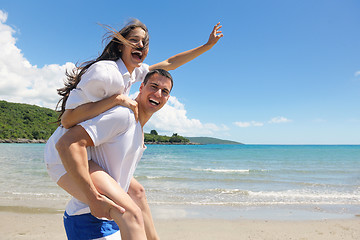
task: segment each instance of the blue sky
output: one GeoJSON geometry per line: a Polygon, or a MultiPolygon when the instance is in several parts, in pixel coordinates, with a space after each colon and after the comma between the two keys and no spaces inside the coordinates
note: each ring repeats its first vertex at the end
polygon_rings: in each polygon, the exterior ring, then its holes
{"type": "MultiPolygon", "coordinates": [[[[150,33],[150,52],[145,62],[152,65],[175,54],[198,46],[206,42],[213,26],[219,21],[223,26],[224,36],[213,49],[191,62],[171,72],[175,80],[172,98],[167,106],[148,123],[146,130],[154,129],[163,134],[177,133],[187,136],[209,136],[233,140],[249,144],[360,144],[360,30],[360,2],[343,0],[311,0],[215,1],[110,1],[103,2],[99,1],[4,1],[0,0],[0,86],[0,98],[8,101],[29,103],[54,108],[58,98],[55,89],[61,87],[64,70],[74,63],[95,58],[102,49],[102,39],[104,31],[97,23],[108,24],[118,29],[131,17],[138,18],[148,26],[150,33]]],[[[136,92],[138,85],[132,87],[132,93],[136,92]]]]}

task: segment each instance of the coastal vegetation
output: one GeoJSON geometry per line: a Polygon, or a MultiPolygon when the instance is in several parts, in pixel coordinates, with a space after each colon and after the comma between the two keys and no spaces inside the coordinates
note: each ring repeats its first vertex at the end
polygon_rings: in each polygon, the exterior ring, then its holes
{"type": "MultiPolygon", "coordinates": [[[[0,140],[7,140],[1,142],[39,142],[37,141],[27,141],[30,140],[47,140],[59,125],[56,123],[58,116],[58,112],[50,109],[33,105],[18,103],[13,103],[5,101],[0,101],[0,140]]],[[[171,136],[164,136],[158,135],[157,130],[153,130],[149,133],[145,133],[145,142],[150,143],[157,144],[188,144],[190,140],[175,133],[171,136]]]]}
{"type": "Polygon", "coordinates": [[[44,139],[48,139],[58,126],[55,122],[57,121],[58,114],[56,111],[46,108],[33,105],[26,104],[14,103],[4,101],[0,101],[0,139],[44,139]]]}
{"type": "MultiPolygon", "coordinates": [[[[0,101],[0,142],[18,142],[22,143],[33,142],[45,142],[57,128],[58,124],[56,123],[59,113],[51,109],[28,104],[17,103],[13,103],[1,100],[0,101]]],[[[144,133],[144,139],[147,144],[241,144],[241,143],[209,137],[184,137],[174,133],[170,136],[159,135],[156,130],[151,130],[150,133],[144,133]]]]}
{"type": "Polygon", "coordinates": [[[153,143],[154,144],[162,144],[166,143],[175,144],[189,144],[190,142],[190,140],[175,133],[170,137],[168,136],[164,136],[158,135],[157,131],[152,129],[150,133],[145,133],[144,136],[144,141],[149,144],[153,143]]]}

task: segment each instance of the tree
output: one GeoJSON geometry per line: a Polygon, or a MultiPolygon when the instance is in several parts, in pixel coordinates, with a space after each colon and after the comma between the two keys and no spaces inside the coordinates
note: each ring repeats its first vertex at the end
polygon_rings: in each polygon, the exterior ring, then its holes
{"type": "Polygon", "coordinates": [[[152,135],[158,135],[157,131],[155,130],[151,130],[150,133],[152,135]]]}
{"type": "Polygon", "coordinates": [[[174,142],[178,143],[181,142],[182,142],[182,138],[180,135],[179,137],[177,133],[174,133],[170,139],[168,140],[173,143],[174,142]]]}

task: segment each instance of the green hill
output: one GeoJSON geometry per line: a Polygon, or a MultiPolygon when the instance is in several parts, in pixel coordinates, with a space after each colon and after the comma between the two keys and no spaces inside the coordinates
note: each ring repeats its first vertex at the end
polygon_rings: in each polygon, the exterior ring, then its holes
{"type": "Polygon", "coordinates": [[[28,104],[12,103],[4,101],[0,101],[0,139],[48,139],[55,130],[57,128],[57,124],[51,123],[57,121],[58,113],[55,111],[50,109],[28,104]]]}
{"type": "MultiPolygon", "coordinates": [[[[56,111],[46,108],[33,105],[17,103],[13,103],[0,100],[0,139],[14,139],[47,140],[56,129],[58,125],[56,123],[58,115],[56,111]]],[[[208,137],[183,137],[175,133],[171,137],[158,135],[156,131],[152,130],[150,134],[145,133],[145,141],[148,143],[161,144],[165,143],[174,144],[189,144],[193,143],[204,144],[242,144],[242,143],[231,141],[208,137]]]]}
{"type": "Polygon", "coordinates": [[[190,144],[190,140],[181,136],[176,133],[174,133],[171,137],[167,136],[163,136],[159,135],[158,134],[156,130],[151,130],[151,132],[149,133],[144,133],[144,141],[148,144],[190,144]]]}
{"type": "Polygon", "coordinates": [[[192,142],[194,143],[205,144],[244,144],[242,143],[241,143],[233,141],[219,139],[215,138],[207,137],[185,137],[188,139],[192,142]]]}
{"type": "MultiPolygon", "coordinates": [[[[17,103],[13,103],[0,100],[0,140],[16,140],[8,142],[27,142],[26,139],[33,140],[47,140],[56,129],[58,125],[52,122],[57,122],[58,113],[53,110],[33,105],[17,103]]],[[[189,140],[175,133],[171,136],[159,136],[156,131],[153,129],[151,133],[145,133],[145,141],[150,144],[189,144],[189,140]]]]}

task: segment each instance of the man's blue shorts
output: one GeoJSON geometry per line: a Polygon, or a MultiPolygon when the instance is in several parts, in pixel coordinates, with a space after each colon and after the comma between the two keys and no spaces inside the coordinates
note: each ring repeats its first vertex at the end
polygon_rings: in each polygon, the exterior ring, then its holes
{"type": "Polygon", "coordinates": [[[91,213],[86,214],[69,216],[65,211],[63,221],[64,219],[64,225],[68,239],[71,240],[86,240],[99,238],[111,235],[120,230],[117,225],[114,221],[104,220],[99,219],[90,214],[91,213]]]}

